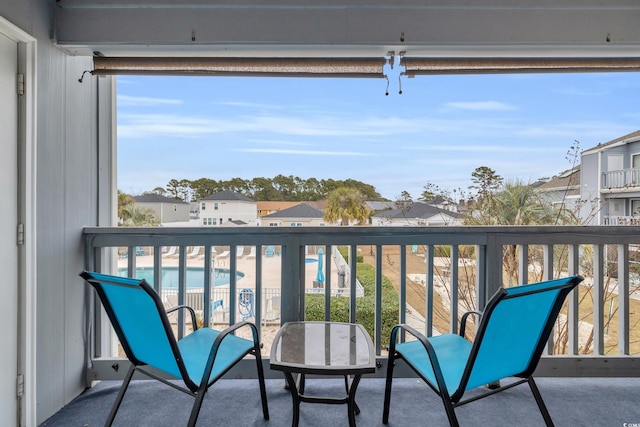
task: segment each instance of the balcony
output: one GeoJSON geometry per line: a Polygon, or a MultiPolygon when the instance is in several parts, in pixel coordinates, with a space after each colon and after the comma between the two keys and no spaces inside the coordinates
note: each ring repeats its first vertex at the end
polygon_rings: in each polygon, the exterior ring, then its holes
{"type": "MultiPolygon", "coordinates": [[[[159,279],[152,282],[162,296],[173,295],[175,303],[190,303],[197,307],[203,323],[221,326],[246,318],[256,321],[267,356],[271,334],[282,322],[300,320],[312,315],[336,321],[338,306],[346,307],[345,321],[366,323],[375,346],[380,368],[375,376],[384,376],[388,329],[396,323],[408,323],[429,335],[458,331],[458,319],[467,309],[480,309],[497,288],[576,274],[585,276],[584,285],[570,296],[538,370],[538,376],[573,377],[626,377],[638,375],[640,292],[638,283],[629,279],[636,276],[634,259],[640,227],[559,227],[543,226],[539,227],[407,227],[236,228],[88,228],[84,230],[87,268],[112,273],[120,266],[122,274],[137,275],[143,262],[153,273],[153,278],[162,278],[162,269],[170,264],[177,269],[177,281],[171,289],[159,279]],[[189,268],[197,264],[202,276],[196,290],[188,283],[189,268]],[[324,281],[316,284],[318,249],[322,249],[324,281]],[[228,281],[218,288],[215,282],[219,267],[228,271],[228,281]],[[252,310],[242,308],[243,290],[251,290],[252,310]],[[269,246],[277,248],[274,255],[265,255],[269,246]],[[397,294],[391,295],[385,290],[392,285],[397,294]],[[367,316],[365,298],[373,315],[367,316]],[[223,265],[218,256],[226,252],[223,265]],[[141,247],[145,255],[135,253],[141,247]]],[[[126,360],[120,358],[107,321],[91,296],[91,300],[87,322],[88,336],[92,337],[87,357],[92,362],[87,369],[87,381],[118,379],[124,376],[126,360]]],[[[189,326],[184,318],[176,318],[175,323],[177,335],[188,333],[189,326]]],[[[244,375],[241,363],[233,375],[244,375]]],[[[272,378],[279,378],[278,373],[267,371],[272,378]]]]}
{"type": "Polygon", "coordinates": [[[610,190],[615,189],[619,190],[626,189],[632,189],[637,191],[640,184],[640,169],[632,168],[605,172],[602,173],[602,190],[606,189],[610,190]]]}
{"type": "Polygon", "coordinates": [[[635,225],[640,225],[640,216],[625,216],[615,215],[613,216],[605,216],[603,219],[603,225],[625,226],[630,225],[637,226],[635,225]]]}
{"type": "MultiPolygon", "coordinates": [[[[640,378],[537,378],[538,386],[556,426],[631,426],[640,419],[640,410],[635,403],[640,399],[640,378]]],[[[212,387],[204,402],[199,419],[201,425],[284,427],[291,426],[292,411],[290,395],[282,379],[266,381],[270,420],[263,421],[255,380],[223,380],[212,387]]],[[[147,381],[144,385],[134,381],[130,387],[120,409],[114,425],[153,425],[161,419],[162,425],[185,426],[193,398],[156,382],[147,381]]],[[[461,426],[543,426],[544,422],[532,397],[526,386],[520,386],[478,402],[463,406],[456,410],[461,426]]],[[[446,415],[435,393],[428,390],[426,385],[413,379],[395,379],[393,387],[389,426],[448,426],[446,415]]],[[[71,425],[103,425],[118,391],[119,383],[107,380],[85,393],[46,422],[47,427],[65,427],[71,425]]],[[[365,376],[358,387],[357,400],[362,413],[356,416],[357,426],[382,426],[382,407],[385,383],[383,378],[369,378],[365,376]]],[[[326,405],[303,405],[300,414],[300,426],[347,426],[346,407],[335,406],[329,409],[326,405]]],[[[307,389],[324,396],[338,395],[345,385],[341,380],[312,379],[307,381],[307,389]]]]}

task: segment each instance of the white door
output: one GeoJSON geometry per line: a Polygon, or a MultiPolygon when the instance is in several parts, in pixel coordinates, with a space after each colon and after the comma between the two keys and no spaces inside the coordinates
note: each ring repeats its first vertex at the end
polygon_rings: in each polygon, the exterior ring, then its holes
{"type": "Polygon", "coordinates": [[[19,419],[16,392],[18,353],[18,250],[16,242],[16,234],[18,219],[18,154],[17,147],[18,141],[17,126],[18,122],[17,79],[17,44],[0,33],[0,188],[0,196],[3,200],[0,210],[0,269],[2,276],[0,283],[0,342],[3,348],[0,352],[0,425],[7,426],[16,425],[19,419]]]}

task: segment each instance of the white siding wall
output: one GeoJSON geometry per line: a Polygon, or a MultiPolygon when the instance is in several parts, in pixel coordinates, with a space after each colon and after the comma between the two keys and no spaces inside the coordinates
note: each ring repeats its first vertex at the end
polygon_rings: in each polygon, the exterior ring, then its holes
{"type": "Polygon", "coordinates": [[[257,207],[255,202],[229,201],[217,201],[209,200],[207,201],[200,201],[200,217],[201,223],[206,218],[212,218],[216,219],[216,225],[221,225],[220,220],[222,218],[222,225],[230,220],[241,220],[251,224],[255,224],[257,220],[257,207]],[[203,202],[206,206],[203,211],[202,207],[203,202]],[[217,209],[215,209],[216,204],[217,202],[217,209]]]}
{"type": "Polygon", "coordinates": [[[37,39],[37,82],[27,82],[27,90],[37,90],[36,181],[36,230],[25,230],[35,234],[37,239],[36,266],[26,266],[35,270],[37,301],[26,302],[37,306],[36,372],[26,372],[28,376],[35,376],[36,383],[37,423],[41,423],[79,394],[85,387],[83,372],[85,345],[84,341],[85,285],[78,275],[83,266],[82,226],[97,225],[97,180],[96,95],[97,79],[89,76],[81,83],[77,82],[83,71],[92,69],[92,60],[87,57],[70,57],[50,42],[50,33],[53,23],[48,13],[56,7],[53,1],[31,0],[0,0],[0,15],[37,39]]]}

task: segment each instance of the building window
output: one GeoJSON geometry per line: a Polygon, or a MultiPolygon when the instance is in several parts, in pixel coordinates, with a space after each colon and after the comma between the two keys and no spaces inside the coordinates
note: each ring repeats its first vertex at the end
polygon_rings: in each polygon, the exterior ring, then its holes
{"type": "Polygon", "coordinates": [[[201,204],[201,210],[206,210],[206,203],[204,202],[202,203],[201,204]]]}
{"type": "Polygon", "coordinates": [[[214,203],[214,210],[218,210],[218,203],[216,203],[218,202],[214,203]]]}
{"type": "Polygon", "coordinates": [[[217,225],[217,221],[216,218],[210,218],[211,225],[215,225],[213,226],[217,225]]]}
{"type": "Polygon", "coordinates": [[[174,207],[174,212],[177,212],[177,205],[174,204],[173,209],[174,207]]]}
{"type": "Polygon", "coordinates": [[[302,225],[302,223],[298,222],[291,222],[290,225],[292,227],[301,227],[302,225]]]}
{"type": "Polygon", "coordinates": [[[631,216],[640,216],[640,199],[632,199],[631,202],[631,216]]]}
{"type": "Polygon", "coordinates": [[[269,223],[269,227],[277,227],[278,225],[278,223],[269,223]]]}

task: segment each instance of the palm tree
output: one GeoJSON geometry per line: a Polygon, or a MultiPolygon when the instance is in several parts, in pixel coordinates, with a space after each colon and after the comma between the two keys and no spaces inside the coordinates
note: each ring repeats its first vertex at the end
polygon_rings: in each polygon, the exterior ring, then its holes
{"type": "Polygon", "coordinates": [[[131,227],[136,226],[158,226],[160,223],[159,219],[154,211],[149,208],[140,208],[130,203],[123,208],[121,220],[121,226],[131,227]]]}
{"type": "MultiPolygon", "coordinates": [[[[511,181],[504,184],[502,188],[494,193],[488,193],[469,210],[464,221],[464,225],[547,225],[570,221],[569,217],[550,205],[542,202],[535,192],[533,187],[520,181],[511,181]]],[[[518,274],[518,258],[517,245],[505,247],[503,259],[505,271],[511,279],[517,280],[518,274]]],[[[530,257],[535,256],[531,252],[530,257]]]]}
{"type": "Polygon", "coordinates": [[[339,222],[344,226],[349,225],[350,221],[357,221],[358,224],[364,224],[368,217],[368,211],[364,203],[364,196],[358,189],[347,187],[340,187],[328,193],[327,202],[327,206],[324,212],[324,220],[328,222],[335,223],[339,222]]]}
{"type": "Polygon", "coordinates": [[[118,209],[118,213],[119,223],[122,223],[124,221],[127,209],[130,209],[134,205],[135,201],[132,196],[119,190],[118,189],[117,197],[118,209]]]}

